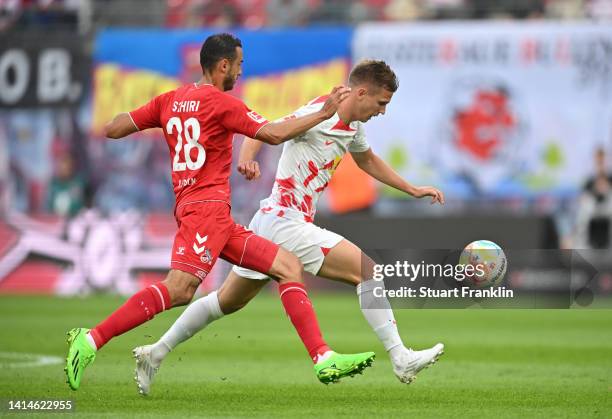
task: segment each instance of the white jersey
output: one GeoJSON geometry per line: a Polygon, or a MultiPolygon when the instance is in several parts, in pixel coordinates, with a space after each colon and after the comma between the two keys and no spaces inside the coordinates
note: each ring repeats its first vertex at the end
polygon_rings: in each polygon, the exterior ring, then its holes
{"type": "MultiPolygon", "coordinates": [[[[347,151],[354,152],[366,152],[370,147],[366,140],[361,122],[355,121],[347,125],[335,113],[333,117],[319,124],[300,136],[285,142],[278,166],[275,181],[271,195],[261,202],[261,212],[266,213],[274,212],[277,216],[291,218],[298,218],[309,222],[313,221],[318,200],[320,196],[327,186],[336,168],[347,151]]],[[[301,116],[316,112],[322,108],[327,96],[322,96],[313,100],[293,113],[289,118],[301,116]]]]}

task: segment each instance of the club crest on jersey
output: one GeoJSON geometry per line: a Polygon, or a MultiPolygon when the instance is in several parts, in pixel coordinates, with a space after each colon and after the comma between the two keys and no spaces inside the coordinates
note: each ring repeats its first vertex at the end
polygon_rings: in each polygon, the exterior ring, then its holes
{"type": "Polygon", "coordinates": [[[257,123],[262,123],[266,121],[266,119],[262,116],[258,114],[258,113],[254,111],[251,111],[247,113],[247,116],[253,120],[257,123]]]}
{"type": "Polygon", "coordinates": [[[212,257],[210,252],[209,249],[205,249],[204,253],[200,256],[201,263],[208,264],[212,261],[212,257]]]}
{"type": "Polygon", "coordinates": [[[195,242],[193,244],[193,249],[196,254],[200,255],[200,259],[202,263],[207,264],[211,262],[212,258],[210,251],[206,247],[204,243],[207,241],[208,237],[207,235],[203,237],[198,233],[196,234],[195,242]]]}

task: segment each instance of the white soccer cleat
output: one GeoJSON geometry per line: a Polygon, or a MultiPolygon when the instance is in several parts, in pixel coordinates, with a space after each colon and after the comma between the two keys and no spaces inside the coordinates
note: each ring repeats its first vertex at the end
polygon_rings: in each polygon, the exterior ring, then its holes
{"type": "Polygon", "coordinates": [[[136,361],[135,377],[134,378],[137,385],[139,394],[146,396],[148,395],[155,375],[158,371],[160,363],[153,363],[151,353],[152,345],[139,346],[133,350],[133,354],[136,361]]]}
{"type": "Polygon", "coordinates": [[[441,342],[431,348],[419,351],[413,351],[412,349],[406,348],[398,361],[394,363],[393,368],[395,374],[402,383],[410,384],[415,379],[417,374],[422,370],[435,363],[444,352],[444,346],[441,342]]]}

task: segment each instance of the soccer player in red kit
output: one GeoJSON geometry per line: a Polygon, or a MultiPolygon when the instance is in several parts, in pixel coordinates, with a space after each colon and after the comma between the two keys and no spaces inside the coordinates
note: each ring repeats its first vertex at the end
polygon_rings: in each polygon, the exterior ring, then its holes
{"type": "Polygon", "coordinates": [[[131,112],[118,115],[105,127],[107,137],[118,139],[140,130],[158,127],[163,129],[170,153],[173,186],[176,197],[175,216],[178,228],[173,245],[170,270],[165,280],[147,287],[134,295],[102,322],[92,329],[76,328],[68,332],[69,349],[65,369],[69,386],[74,390],[79,388],[84,369],[94,361],[97,351],[111,339],[126,332],[151,319],[158,313],[176,306],[187,305],[219,256],[233,264],[268,274],[279,282],[279,292],[284,308],[315,364],[315,371],[320,381],[327,383],[360,372],[372,363],[375,355],[371,352],[349,355],[338,354],[330,350],[322,337],[315,314],[302,282],[303,267],[295,255],[235,223],[230,212],[230,175],[232,159],[232,140],[235,132],[271,144],[279,144],[305,132],[335,114],[338,106],[348,96],[349,88],[336,86],[320,111],[300,118],[272,123],[248,108],[243,102],[225,92],[232,89],[242,70],[243,53],[240,40],[229,34],[217,34],[206,39],[199,54],[204,77],[200,81],[157,96],[145,105],[131,112]]]}

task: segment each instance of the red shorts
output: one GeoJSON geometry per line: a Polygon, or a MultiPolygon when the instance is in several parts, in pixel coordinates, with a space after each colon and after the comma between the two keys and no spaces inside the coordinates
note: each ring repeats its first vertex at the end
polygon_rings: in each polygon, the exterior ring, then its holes
{"type": "Polygon", "coordinates": [[[268,273],[278,252],[279,246],[257,235],[234,222],[232,218],[229,205],[223,202],[203,202],[181,205],[176,211],[176,217],[178,229],[173,246],[171,260],[171,268],[190,273],[203,280],[210,271],[219,256],[230,263],[263,273],[268,273]]]}

